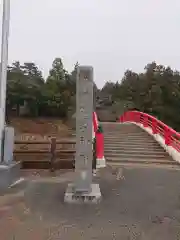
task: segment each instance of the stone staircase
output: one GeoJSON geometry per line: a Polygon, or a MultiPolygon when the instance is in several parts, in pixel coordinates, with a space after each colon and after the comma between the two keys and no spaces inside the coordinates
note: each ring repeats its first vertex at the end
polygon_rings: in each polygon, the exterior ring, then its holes
{"type": "Polygon", "coordinates": [[[147,164],[154,164],[159,165],[157,164],[170,165],[180,165],[175,161],[174,161],[158,143],[146,132],[137,126],[133,124],[108,123],[103,122],[105,123],[101,123],[103,127],[104,133],[104,145],[105,157],[109,165],[110,164],[147,164]]]}

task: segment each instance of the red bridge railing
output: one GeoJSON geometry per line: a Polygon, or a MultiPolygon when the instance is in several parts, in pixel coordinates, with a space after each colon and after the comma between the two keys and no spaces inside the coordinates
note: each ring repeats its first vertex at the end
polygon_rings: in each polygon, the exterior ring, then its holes
{"type": "Polygon", "coordinates": [[[179,152],[180,152],[180,133],[177,132],[173,129],[159,120],[152,116],[148,114],[142,112],[136,111],[127,111],[129,112],[125,112],[120,118],[119,121],[123,123],[126,122],[132,122],[140,124],[145,128],[151,128],[153,134],[158,134],[163,138],[166,145],[169,146],[173,147],[175,149],[179,152]]]}
{"type": "Polygon", "coordinates": [[[104,136],[102,132],[100,131],[98,130],[100,130],[100,126],[98,120],[96,112],[93,112],[93,138],[97,139],[96,140],[96,166],[97,168],[101,168],[106,166],[106,162],[104,156],[104,136]]]}

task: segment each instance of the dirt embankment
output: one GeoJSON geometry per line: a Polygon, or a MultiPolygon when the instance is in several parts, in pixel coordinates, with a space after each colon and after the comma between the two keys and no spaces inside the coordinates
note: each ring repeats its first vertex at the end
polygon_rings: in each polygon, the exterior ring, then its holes
{"type": "Polygon", "coordinates": [[[69,127],[60,120],[59,119],[45,118],[27,119],[29,118],[12,118],[9,125],[14,127],[15,129],[15,133],[16,139],[21,140],[32,140],[44,138],[45,139],[50,137],[65,138],[71,136],[73,132],[69,127]]]}

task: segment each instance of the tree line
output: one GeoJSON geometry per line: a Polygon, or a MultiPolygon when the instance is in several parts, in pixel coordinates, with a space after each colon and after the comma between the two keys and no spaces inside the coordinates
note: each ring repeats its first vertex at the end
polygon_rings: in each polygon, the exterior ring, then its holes
{"type": "Polygon", "coordinates": [[[45,79],[43,78],[42,73],[38,68],[35,63],[27,62],[21,65],[19,61],[15,62],[10,66],[8,66],[7,79],[7,88],[6,111],[6,116],[13,114],[17,116],[24,115],[33,117],[42,116],[48,116],[65,118],[67,114],[67,110],[73,103],[76,90],[76,72],[78,63],[75,64],[74,70],[70,73],[67,72],[64,67],[61,58],[57,58],[52,62],[52,67],[49,72],[49,76],[45,79]],[[22,112],[22,108],[24,111],[22,112]]]}
{"type": "MultiPolygon", "coordinates": [[[[47,79],[43,78],[42,73],[38,68],[35,63],[28,62],[21,65],[18,61],[8,67],[7,84],[6,115],[9,116],[13,113],[17,116],[24,115],[32,117],[43,116],[47,117],[49,116],[53,117],[66,118],[68,114],[68,110],[75,107],[76,81],[76,74],[78,63],[75,64],[73,71],[69,73],[64,67],[61,58],[56,58],[53,62],[47,79]],[[27,111],[22,112],[22,107],[27,111]]],[[[112,111],[116,112],[117,116],[130,109],[136,109],[151,114],[177,130],[180,130],[180,72],[171,68],[153,62],[146,65],[143,73],[138,73],[128,70],[125,72],[123,78],[115,83],[107,81],[102,89],[97,89],[97,88],[94,82],[94,89],[98,94],[98,96],[112,96],[109,101],[104,102],[104,104],[111,107],[112,111]]]]}
{"type": "Polygon", "coordinates": [[[146,65],[143,73],[138,73],[128,70],[124,73],[124,76],[120,82],[113,83],[108,81],[101,90],[104,94],[108,94],[112,96],[112,104],[115,108],[115,110],[121,112],[126,111],[130,109],[135,109],[143,112],[148,113],[156,117],[161,120],[175,129],[180,131],[180,72],[169,67],[157,64],[155,61],[146,65]]]}

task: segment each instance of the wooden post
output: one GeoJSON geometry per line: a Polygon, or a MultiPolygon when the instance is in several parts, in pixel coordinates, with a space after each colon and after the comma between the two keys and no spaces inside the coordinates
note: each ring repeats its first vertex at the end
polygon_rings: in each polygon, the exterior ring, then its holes
{"type": "Polygon", "coordinates": [[[55,168],[54,170],[54,165],[56,157],[56,138],[54,137],[55,138],[51,138],[51,147],[50,151],[51,153],[50,168],[51,172],[54,172],[55,168]]]}

